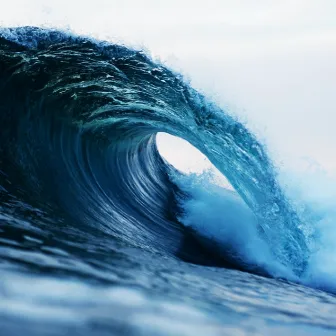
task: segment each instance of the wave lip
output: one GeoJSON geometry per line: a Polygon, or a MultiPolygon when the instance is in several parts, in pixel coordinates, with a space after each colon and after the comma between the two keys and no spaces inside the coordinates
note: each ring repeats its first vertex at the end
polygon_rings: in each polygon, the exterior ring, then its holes
{"type": "Polygon", "coordinates": [[[193,89],[177,74],[152,60],[142,52],[116,45],[58,31],[29,27],[4,29],[0,30],[0,115],[3,131],[0,136],[1,170],[6,178],[1,178],[1,186],[13,196],[23,198],[27,204],[34,203],[76,223],[67,231],[82,234],[92,230],[105,233],[139,247],[175,255],[179,254],[187,233],[178,219],[182,210],[177,201],[177,195],[188,197],[169,176],[179,173],[159,156],[155,141],[156,132],[165,132],[185,139],[201,151],[226,177],[256,217],[260,233],[278,261],[298,274],[304,272],[308,254],[303,234],[298,227],[298,218],[279,186],[274,168],[264,148],[246,127],[193,89]]]}

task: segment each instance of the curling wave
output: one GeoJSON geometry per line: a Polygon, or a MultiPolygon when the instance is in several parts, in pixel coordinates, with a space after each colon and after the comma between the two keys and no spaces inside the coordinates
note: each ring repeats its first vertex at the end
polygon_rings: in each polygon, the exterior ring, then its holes
{"type": "Polygon", "coordinates": [[[15,219],[31,217],[30,208],[39,209],[40,214],[35,216],[35,227],[24,227],[25,231],[40,232],[44,235],[57,236],[61,227],[66,240],[80,242],[86,251],[86,240],[118,239],[138,247],[162,254],[172,255],[191,262],[208,265],[222,265],[255,272],[270,273],[261,265],[257,265],[255,260],[245,260],[233,250],[214,249],[208,241],[209,237],[182,224],[185,213],[181,200],[193,200],[193,192],[179,183],[182,174],[164,160],[159,154],[155,139],[157,132],[165,132],[185,139],[207,156],[210,160],[231,183],[241,200],[231,199],[221,213],[219,207],[215,207],[218,218],[240,218],[242,206],[252,221],[256,234],[278,262],[298,275],[304,272],[307,264],[308,252],[303,233],[299,228],[299,219],[279,185],[274,167],[263,146],[244,125],[189,86],[182,77],[146,56],[143,52],[58,31],[27,27],[0,30],[0,191],[3,229],[4,235],[14,235],[15,219]],[[237,211],[232,214],[233,205],[239,203],[237,211]]]}

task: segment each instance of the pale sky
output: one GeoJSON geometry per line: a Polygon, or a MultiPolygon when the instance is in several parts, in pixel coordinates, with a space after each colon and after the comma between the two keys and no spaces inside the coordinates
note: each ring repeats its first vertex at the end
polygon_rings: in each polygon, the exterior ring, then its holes
{"type": "MultiPolygon", "coordinates": [[[[336,170],[336,133],[334,129],[336,122],[336,0],[209,0],[205,1],[173,0],[166,1],[96,0],[92,1],[62,0],[2,0],[0,14],[0,26],[32,25],[68,28],[75,32],[143,48],[170,66],[186,75],[195,87],[208,94],[222,106],[228,108],[246,122],[248,127],[256,132],[260,138],[268,144],[272,156],[275,160],[288,162],[301,157],[309,157],[328,169],[336,170]]],[[[180,168],[198,170],[206,165],[203,159],[193,152],[186,155],[187,149],[176,140],[161,136],[160,149],[180,168]]]]}

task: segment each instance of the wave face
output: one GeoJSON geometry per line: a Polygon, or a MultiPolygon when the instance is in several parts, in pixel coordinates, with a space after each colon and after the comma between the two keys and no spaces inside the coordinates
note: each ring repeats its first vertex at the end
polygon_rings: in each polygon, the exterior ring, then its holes
{"type": "MultiPolygon", "coordinates": [[[[160,157],[156,146],[155,137],[157,132],[165,132],[185,139],[207,156],[212,163],[226,176],[254,218],[258,234],[276,260],[297,275],[304,273],[308,254],[304,237],[299,227],[299,219],[278,184],[275,170],[264,148],[245,126],[193,89],[177,74],[152,60],[142,52],[57,31],[25,27],[14,29],[2,29],[0,36],[0,118],[2,130],[0,136],[1,205],[4,216],[26,219],[30,208],[39,209],[40,215],[34,214],[34,231],[53,236],[65,235],[67,239],[83,243],[104,236],[122,241],[134,246],[201,264],[222,264],[235,268],[253,271],[265,267],[244,260],[229,249],[218,254],[199,238],[193,240],[197,234],[180,223],[182,210],[178,199],[193,197],[176,182],[180,173],[160,157]]],[[[6,221],[4,230],[13,235],[13,226],[6,221]]],[[[242,216],[238,209],[234,217],[242,216]]],[[[218,216],[227,216],[224,212],[218,216]]]]}

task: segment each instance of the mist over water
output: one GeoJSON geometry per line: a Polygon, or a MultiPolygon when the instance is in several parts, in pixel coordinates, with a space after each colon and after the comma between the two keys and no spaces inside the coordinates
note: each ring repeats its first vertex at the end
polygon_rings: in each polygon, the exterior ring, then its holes
{"type": "Polygon", "coordinates": [[[311,251],[309,261],[309,265],[304,278],[303,282],[312,286],[318,287],[335,292],[336,286],[336,262],[335,255],[336,249],[335,238],[336,232],[334,203],[336,194],[336,183],[335,174],[327,171],[317,164],[310,164],[303,170],[290,170],[281,172],[280,177],[286,187],[287,192],[301,219],[301,227],[305,235],[311,251]]]}

